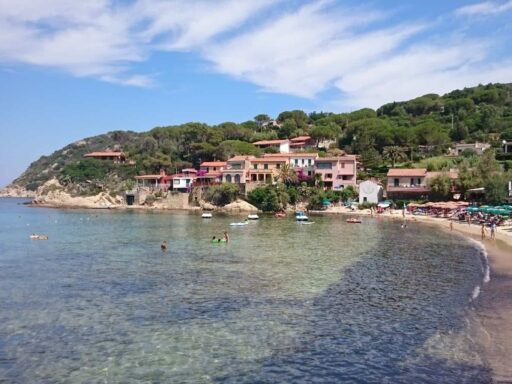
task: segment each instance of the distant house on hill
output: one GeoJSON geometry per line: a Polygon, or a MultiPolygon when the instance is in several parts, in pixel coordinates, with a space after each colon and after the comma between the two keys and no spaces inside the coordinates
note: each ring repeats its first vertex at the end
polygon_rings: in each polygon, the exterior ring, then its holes
{"type": "Polygon", "coordinates": [[[512,141],[504,141],[503,144],[503,152],[507,154],[512,154],[512,141]]]}
{"type": "Polygon", "coordinates": [[[458,156],[462,155],[463,152],[467,150],[475,152],[475,154],[479,155],[483,154],[485,150],[490,149],[491,145],[487,143],[483,143],[475,142],[477,143],[472,143],[468,144],[464,143],[458,143],[455,145],[455,149],[453,153],[453,155],[458,156]]]}
{"type": "Polygon", "coordinates": [[[383,189],[382,185],[370,180],[364,180],[359,185],[359,202],[360,204],[368,202],[369,203],[378,203],[383,200],[383,189]]]}
{"type": "Polygon", "coordinates": [[[295,152],[293,151],[298,151],[316,148],[316,141],[309,136],[299,136],[294,138],[290,139],[290,151],[295,152]]]}
{"type": "Polygon", "coordinates": [[[386,190],[388,198],[405,198],[403,199],[426,197],[430,191],[430,189],[427,183],[427,170],[424,168],[402,169],[394,168],[390,168],[387,174],[387,186],[386,190]]]}
{"type": "Polygon", "coordinates": [[[109,151],[105,151],[103,152],[93,152],[85,154],[84,157],[89,158],[93,158],[101,160],[109,160],[114,162],[115,163],[124,163],[126,159],[125,153],[121,152],[109,151]]]}
{"type": "Polygon", "coordinates": [[[259,141],[252,143],[254,145],[258,147],[263,149],[268,148],[272,148],[276,149],[279,153],[289,153],[290,151],[290,140],[284,139],[280,140],[265,140],[259,141]]]}

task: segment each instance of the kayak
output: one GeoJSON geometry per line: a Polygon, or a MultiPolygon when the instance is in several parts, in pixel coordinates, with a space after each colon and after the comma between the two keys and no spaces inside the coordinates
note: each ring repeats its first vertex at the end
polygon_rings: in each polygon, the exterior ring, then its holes
{"type": "Polygon", "coordinates": [[[30,239],[35,240],[48,240],[48,236],[47,235],[33,234],[31,236],[30,234],[30,239]]]}

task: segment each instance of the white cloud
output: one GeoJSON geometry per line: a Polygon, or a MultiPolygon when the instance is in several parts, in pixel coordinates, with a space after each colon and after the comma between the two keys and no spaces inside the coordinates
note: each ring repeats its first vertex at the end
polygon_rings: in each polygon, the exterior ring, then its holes
{"type": "MultiPolygon", "coordinates": [[[[493,48],[499,47],[500,42],[483,37],[477,42],[457,33],[457,26],[451,35],[459,38],[453,41],[449,31],[443,31],[442,42],[436,41],[435,25],[411,21],[393,24],[388,14],[368,8],[346,8],[334,1],[309,1],[300,3],[266,0],[134,0],[130,2],[119,2],[112,0],[0,0],[0,63],[22,63],[59,69],[75,76],[88,76],[104,81],[128,86],[151,87],[155,85],[156,75],[133,72],[134,64],[145,62],[157,51],[188,51],[196,53],[210,63],[214,71],[255,84],[265,91],[289,94],[316,100],[324,90],[336,90],[339,94],[337,105],[356,107],[377,106],[388,101],[405,99],[429,92],[440,93],[479,82],[508,81],[512,78],[509,53],[505,52],[501,59],[492,59],[493,48]]],[[[458,8],[455,15],[489,15],[512,10],[512,0],[502,2],[488,1],[458,8]]]]}
{"type": "Polygon", "coordinates": [[[502,3],[490,1],[486,1],[484,2],[477,3],[470,5],[461,7],[456,10],[455,13],[462,16],[487,15],[496,14],[505,12],[512,11],[512,1],[507,1],[502,3]]]}

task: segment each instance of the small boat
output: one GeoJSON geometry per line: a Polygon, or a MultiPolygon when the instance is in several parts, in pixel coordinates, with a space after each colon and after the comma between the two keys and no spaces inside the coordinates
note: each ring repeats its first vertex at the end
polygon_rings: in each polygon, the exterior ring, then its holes
{"type": "Polygon", "coordinates": [[[297,212],[295,217],[297,221],[303,221],[301,222],[309,221],[308,215],[307,217],[303,211],[299,211],[297,212]]]}
{"type": "Polygon", "coordinates": [[[350,218],[345,221],[348,223],[362,223],[362,220],[360,219],[354,218],[350,218]]]}
{"type": "Polygon", "coordinates": [[[212,213],[210,212],[206,212],[202,213],[201,217],[207,219],[213,218],[212,217],[212,213]]]}
{"type": "Polygon", "coordinates": [[[35,240],[48,240],[48,236],[46,235],[36,234],[32,234],[31,236],[30,234],[30,239],[35,240]]]}
{"type": "Polygon", "coordinates": [[[244,226],[248,225],[248,221],[243,221],[245,222],[235,222],[228,224],[231,226],[244,226]]]}
{"type": "Polygon", "coordinates": [[[276,218],[281,218],[286,217],[286,213],[284,212],[276,212],[275,215],[276,218]]]}
{"type": "Polygon", "coordinates": [[[305,225],[310,225],[315,223],[316,222],[308,221],[297,221],[298,224],[305,225]]]}
{"type": "Polygon", "coordinates": [[[259,218],[260,217],[256,214],[249,214],[247,217],[247,219],[252,220],[258,220],[259,218]]]}

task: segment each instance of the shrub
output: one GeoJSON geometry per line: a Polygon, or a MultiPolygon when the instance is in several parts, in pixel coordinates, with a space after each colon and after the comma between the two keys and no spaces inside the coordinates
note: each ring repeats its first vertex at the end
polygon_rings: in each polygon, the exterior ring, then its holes
{"type": "Polygon", "coordinates": [[[223,206],[235,201],[238,195],[239,191],[238,185],[234,184],[227,183],[222,185],[214,186],[209,187],[205,195],[205,199],[215,205],[219,206],[223,206]]]}
{"type": "Polygon", "coordinates": [[[268,212],[272,212],[281,210],[285,208],[287,204],[289,199],[289,195],[283,190],[279,190],[272,186],[265,186],[256,188],[250,192],[249,192],[248,196],[249,202],[257,207],[263,211],[268,212]]]}

